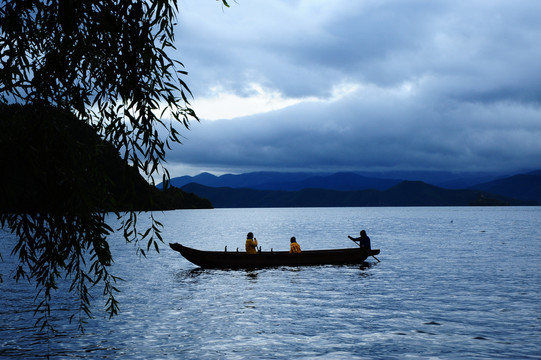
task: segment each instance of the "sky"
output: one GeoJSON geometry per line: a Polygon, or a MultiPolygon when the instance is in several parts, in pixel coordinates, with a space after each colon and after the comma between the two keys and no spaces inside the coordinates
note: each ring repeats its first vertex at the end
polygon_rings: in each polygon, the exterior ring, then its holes
{"type": "Polygon", "coordinates": [[[326,172],[353,171],[401,171],[504,172],[513,173],[541,169],[541,0],[367,0],[345,1],[243,0],[229,1],[230,9],[213,0],[180,0],[176,31],[176,56],[190,73],[185,79],[193,94],[192,104],[201,121],[191,123],[190,131],[183,131],[184,141],[169,152],[167,166],[172,177],[210,172],[216,174],[258,171],[303,171],[326,172]]]}

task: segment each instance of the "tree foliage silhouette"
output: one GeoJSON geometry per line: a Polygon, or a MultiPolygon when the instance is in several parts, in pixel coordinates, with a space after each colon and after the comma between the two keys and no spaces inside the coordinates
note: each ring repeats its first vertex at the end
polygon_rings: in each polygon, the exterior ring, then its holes
{"type": "MultiPolygon", "coordinates": [[[[187,74],[181,63],[170,56],[174,48],[174,28],[178,8],[176,0],[116,0],[99,2],[60,0],[40,0],[18,1],[12,0],[0,3],[0,100],[2,106],[4,130],[9,132],[8,115],[31,125],[22,131],[34,132],[40,140],[21,150],[27,155],[14,155],[4,142],[1,156],[21,159],[20,168],[32,169],[31,175],[41,174],[47,185],[41,189],[27,189],[36,194],[37,204],[33,209],[24,208],[0,214],[1,225],[16,234],[18,241],[13,250],[19,261],[15,278],[36,281],[38,325],[50,327],[51,294],[57,287],[58,278],[68,276],[72,280],[70,290],[76,293],[80,301],[79,324],[83,325],[85,316],[91,316],[89,287],[102,285],[108,313],[112,316],[118,313],[119,307],[115,297],[117,278],[108,271],[112,258],[106,237],[114,231],[106,222],[105,208],[114,210],[119,218],[119,228],[127,242],[134,242],[142,255],[154,247],[158,252],[161,239],[161,224],[150,215],[150,226],[139,232],[137,225],[138,214],[133,207],[126,212],[107,189],[110,177],[97,160],[103,155],[104,147],[97,141],[90,147],[74,134],[72,126],[63,126],[65,118],[74,117],[90,126],[101,139],[112,146],[122,159],[150,181],[161,175],[165,183],[170,176],[164,166],[166,151],[175,143],[181,143],[180,131],[198,118],[189,103],[190,91],[183,79],[187,74]],[[32,162],[32,154],[43,154],[52,160],[45,163],[32,162]],[[61,193],[43,197],[51,189],[61,193]],[[48,141],[48,136],[53,136],[58,140],[48,141]],[[55,162],[54,156],[60,156],[61,160],[55,162]]],[[[5,200],[10,190],[3,187],[0,194],[5,200]]]]}

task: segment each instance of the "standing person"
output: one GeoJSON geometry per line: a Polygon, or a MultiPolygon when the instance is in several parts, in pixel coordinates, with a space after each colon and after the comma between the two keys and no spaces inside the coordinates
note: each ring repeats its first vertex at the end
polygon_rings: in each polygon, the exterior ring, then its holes
{"type": "Polygon", "coordinates": [[[301,249],[299,244],[296,242],[296,238],[295,237],[291,237],[290,242],[291,242],[290,247],[290,253],[301,253],[301,249]]]}
{"type": "Polygon", "coordinates": [[[246,253],[252,254],[256,254],[257,252],[257,244],[258,246],[257,240],[254,236],[252,232],[249,232],[247,235],[246,243],[245,244],[246,253]]]}
{"type": "Polygon", "coordinates": [[[365,230],[361,230],[360,233],[360,237],[358,238],[354,238],[348,235],[348,238],[352,240],[357,243],[358,241],[359,246],[362,247],[370,249],[371,248],[370,239],[367,235],[365,230]]]}

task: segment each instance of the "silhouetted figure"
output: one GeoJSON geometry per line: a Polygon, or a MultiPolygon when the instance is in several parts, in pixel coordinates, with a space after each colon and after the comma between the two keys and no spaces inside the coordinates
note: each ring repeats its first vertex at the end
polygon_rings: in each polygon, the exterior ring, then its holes
{"type": "Polygon", "coordinates": [[[371,248],[370,239],[367,235],[365,230],[361,230],[360,233],[360,237],[358,238],[354,238],[348,235],[348,238],[359,244],[360,247],[363,247],[369,249],[371,248]]]}

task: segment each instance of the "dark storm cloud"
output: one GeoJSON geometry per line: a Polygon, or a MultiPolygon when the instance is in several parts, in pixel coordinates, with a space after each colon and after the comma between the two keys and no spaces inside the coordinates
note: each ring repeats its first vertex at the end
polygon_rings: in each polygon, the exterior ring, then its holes
{"type": "MultiPolygon", "coordinates": [[[[234,172],[252,170],[337,170],[410,169],[466,171],[532,169],[541,167],[541,105],[541,22],[537,21],[541,8],[541,1],[360,1],[356,2],[278,1],[259,3],[240,1],[223,10],[211,1],[205,2],[191,0],[182,5],[178,41],[179,53],[190,73],[189,81],[196,100],[211,96],[233,94],[247,99],[254,94],[253,82],[269,92],[279,92],[283,100],[298,99],[297,104],[275,111],[264,110],[251,116],[194,124],[185,143],[171,154],[169,161],[209,171],[216,169],[234,172]]],[[[206,104],[204,109],[220,113],[219,105],[206,104]]]]}
{"type": "Polygon", "coordinates": [[[371,169],[414,169],[468,171],[495,171],[534,167],[539,158],[541,131],[538,108],[508,104],[487,105],[480,103],[465,104],[455,103],[442,103],[435,107],[424,106],[413,99],[398,99],[381,96],[371,102],[366,101],[362,94],[354,93],[335,103],[301,104],[270,113],[231,120],[204,122],[189,133],[188,145],[182,147],[171,160],[193,165],[199,164],[210,169],[230,166],[241,171],[266,169],[317,170],[333,171],[371,169]],[[514,121],[519,121],[524,125],[517,127],[514,121]]]}

